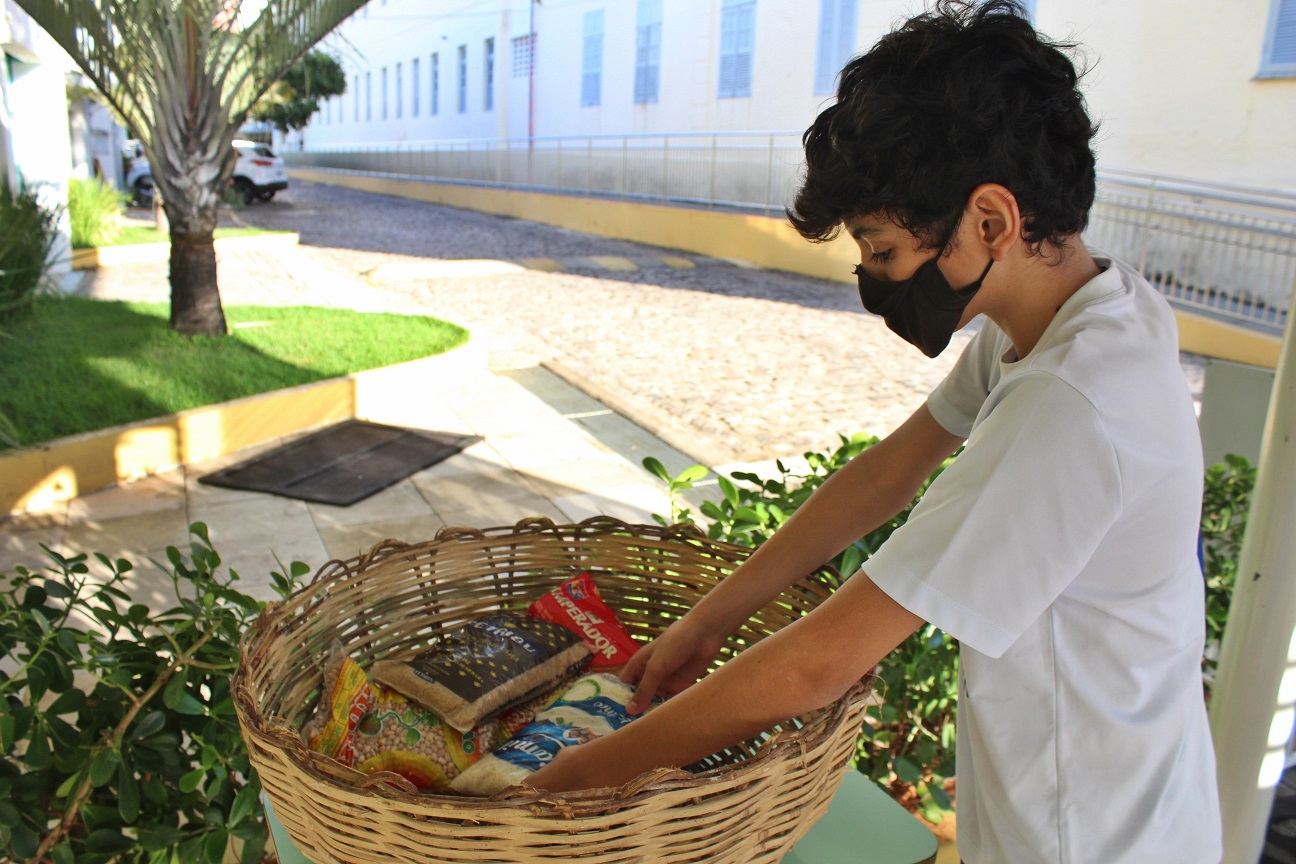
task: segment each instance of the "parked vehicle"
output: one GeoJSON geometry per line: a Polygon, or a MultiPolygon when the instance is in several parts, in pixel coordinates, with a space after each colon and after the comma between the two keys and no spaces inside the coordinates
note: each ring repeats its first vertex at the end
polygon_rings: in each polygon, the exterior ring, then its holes
{"type": "Polygon", "coordinates": [[[233,145],[239,155],[231,185],[237,194],[242,195],[245,203],[251,203],[255,198],[266,202],[273,198],[276,192],[287,188],[288,180],[285,163],[282,158],[276,155],[268,145],[245,140],[234,140],[233,145]]]}
{"type": "MultiPolygon", "coordinates": [[[[255,200],[270,201],[277,192],[289,187],[285,162],[267,145],[248,140],[238,139],[233,142],[237,157],[235,170],[230,182],[231,189],[248,205],[255,200]]],[[[126,162],[125,186],[132,195],[132,204],[141,207],[152,207],[154,197],[154,182],[149,163],[139,142],[132,140],[123,148],[123,156],[126,162]]]]}
{"type": "Polygon", "coordinates": [[[154,185],[148,160],[139,141],[132,139],[123,144],[124,184],[127,192],[132,195],[131,202],[133,206],[148,208],[153,206],[154,192],[154,185]]]}

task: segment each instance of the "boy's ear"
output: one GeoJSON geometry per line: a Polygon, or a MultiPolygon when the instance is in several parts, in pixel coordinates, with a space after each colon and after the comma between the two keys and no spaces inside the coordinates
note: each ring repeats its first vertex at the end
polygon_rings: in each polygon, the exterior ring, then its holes
{"type": "Polygon", "coordinates": [[[1014,195],[1005,187],[999,184],[987,183],[976,187],[969,198],[968,209],[965,218],[975,219],[976,238],[993,253],[1005,251],[1021,239],[1022,216],[1014,195]]]}

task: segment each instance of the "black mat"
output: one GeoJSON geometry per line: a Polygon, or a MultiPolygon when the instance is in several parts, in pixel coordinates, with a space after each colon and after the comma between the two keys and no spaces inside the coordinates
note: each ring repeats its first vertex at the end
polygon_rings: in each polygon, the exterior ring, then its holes
{"type": "Polygon", "coordinates": [[[351,505],[482,440],[478,437],[389,426],[352,419],[330,427],[242,463],[201,477],[201,483],[235,489],[263,492],[306,501],[341,506],[351,505]]]}

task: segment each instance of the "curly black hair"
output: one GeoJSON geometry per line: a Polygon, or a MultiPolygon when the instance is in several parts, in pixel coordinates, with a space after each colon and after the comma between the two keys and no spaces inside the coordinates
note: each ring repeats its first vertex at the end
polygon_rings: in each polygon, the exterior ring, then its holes
{"type": "Polygon", "coordinates": [[[1045,41],[1024,17],[1015,0],[991,0],[981,3],[939,0],[931,12],[912,18],[842,70],[836,103],[823,110],[803,137],[806,162],[804,181],[787,216],[801,235],[817,243],[833,238],[847,217],[882,214],[916,236],[924,248],[942,248],[953,235],[969,195],[980,183],[997,182],[1012,191],[1023,214],[1023,238],[1032,251],[1084,230],[1095,194],[1095,159],[1090,144],[1097,131],[1077,86],[1080,76],[1069,55],[1075,44],[1045,41]]]}

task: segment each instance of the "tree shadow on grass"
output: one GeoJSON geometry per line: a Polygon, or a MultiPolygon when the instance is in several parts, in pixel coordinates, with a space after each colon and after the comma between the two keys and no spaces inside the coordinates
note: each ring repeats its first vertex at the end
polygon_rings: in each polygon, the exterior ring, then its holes
{"type": "Polygon", "coordinates": [[[14,323],[0,342],[0,413],[6,414],[17,428],[20,446],[28,447],[58,438],[162,416],[178,411],[332,377],[333,373],[279,360],[242,341],[225,337],[184,337],[169,330],[166,317],[149,314],[127,303],[64,296],[41,298],[32,315],[14,323]]]}

